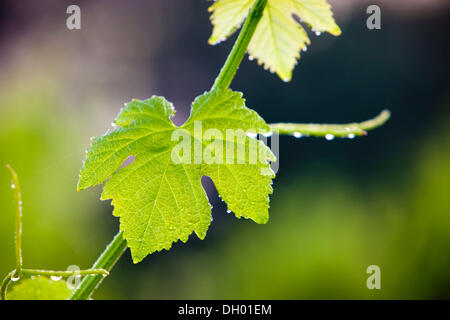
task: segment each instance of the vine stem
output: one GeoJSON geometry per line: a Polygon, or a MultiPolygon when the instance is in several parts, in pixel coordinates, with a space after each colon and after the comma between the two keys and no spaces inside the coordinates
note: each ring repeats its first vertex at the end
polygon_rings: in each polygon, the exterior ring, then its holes
{"type": "Polygon", "coordinates": [[[48,276],[65,277],[69,277],[75,275],[98,275],[107,276],[109,275],[109,271],[102,269],[75,270],[71,271],[70,270],[62,271],[47,270],[35,269],[23,269],[22,271],[22,275],[31,276],[48,276]]]}
{"type": "MultiPolygon", "coordinates": [[[[109,273],[117,261],[122,255],[125,251],[127,247],[127,243],[123,236],[123,231],[120,231],[106,248],[93,265],[93,269],[101,269],[105,270],[109,273]]],[[[69,299],[70,300],[85,300],[89,299],[95,290],[101,283],[105,277],[104,275],[101,274],[97,275],[89,275],[85,276],[79,286],[75,289],[69,299]]]]}
{"type": "Polygon", "coordinates": [[[211,89],[211,90],[228,88],[237,71],[238,68],[246,52],[249,43],[263,14],[264,9],[268,0],[256,0],[252,8],[251,9],[242,29],[225,63],[215,81],[211,89]]]}
{"type": "Polygon", "coordinates": [[[16,209],[15,214],[15,247],[16,263],[16,267],[14,277],[20,277],[22,269],[23,264],[22,249],[22,201],[21,190],[19,181],[18,176],[14,169],[8,164],[6,164],[6,167],[9,171],[11,175],[12,181],[11,187],[14,191],[14,197],[16,209]]]}
{"type": "MultiPolygon", "coordinates": [[[[211,90],[218,89],[224,89],[228,87],[236,73],[239,66],[245,54],[250,41],[262,16],[267,0],[256,0],[250,11],[242,29],[225,63],[215,81],[211,90]]],[[[100,256],[92,268],[95,269],[104,269],[109,272],[127,248],[126,240],[123,237],[123,233],[121,230],[115,237],[100,256]]],[[[72,293],[70,300],[82,300],[89,299],[92,294],[102,281],[105,276],[99,275],[88,275],[82,281],[78,287],[72,293]]]]}
{"type": "Polygon", "coordinates": [[[366,135],[368,130],[374,129],[384,124],[390,117],[390,112],[387,110],[383,110],[379,115],[369,120],[357,123],[337,124],[324,124],[280,123],[269,124],[271,130],[276,132],[279,134],[292,135],[296,137],[308,136],[321,137],[327,137],[352,138],[359,136],[366,135]]]}
{"type": "Polygon", "coordinates": [[[6,300],[7,298],[6,296],[8,288],[16,271],[17,270],[14,270],[9,273],[8,274],[3,280],[0,287],[0,296],[1,300],[6,300]]]}

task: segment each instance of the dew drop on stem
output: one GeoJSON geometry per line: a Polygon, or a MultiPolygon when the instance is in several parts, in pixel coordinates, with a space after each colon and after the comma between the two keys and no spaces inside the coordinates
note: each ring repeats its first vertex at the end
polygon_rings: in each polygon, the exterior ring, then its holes
{"type": "Polygon", "coordinates": [[[11,281],[15,282],[19,280],[20,278],[21,277],[15,274],[12,274],[11,277],[11,281]]]}

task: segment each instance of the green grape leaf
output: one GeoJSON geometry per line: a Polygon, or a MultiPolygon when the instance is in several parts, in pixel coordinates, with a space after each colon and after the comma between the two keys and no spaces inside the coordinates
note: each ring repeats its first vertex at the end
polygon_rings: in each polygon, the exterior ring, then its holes
{"type": "MultiPolygon", "coordinates": [[[[263,64],[264,68],[277,73],[282,80],[289,81],[292,77],[292,71],[300,57],[300,50],[306,50],[311,40],[302,26],[295,21],[293,15],[297,16],[311,27],[315,33],[326,32],[336,36],[342,32],[334,20],[330,5],[324,0],[268,0],[262,17],[248,48],[248,52],[251,58],[256,58],[259,64],[263,64]]],[[[208,9],[212,12],[211,19],[214,28],[208,43],[215,44],[224,40],[228,37],[242,24],[250,9],[253,1],[245,0],[218,0],[208,9]]]]}
{"type": "Polygon", "coordinates": [[[170,119],[175,113],[172,104],[162,97],[154,96],[146,100],[133,100],[121,110],[114,122],[119,128],[95,139],[88,152],[79,177],[78,190],[106,182],[101,196],[101,200],[112,199],[113,215],[120,217],[121,228],[136,264],[149,254],[164,249],[169,250],[174,242],[181,240],[185,242],[194,231],[200,239],[204,238],[211,221],[211,208],[201,184],[201,176],[208,176],[212,179],[221,197],[237,217],[249,218],[258,223],[266,223],[268,219],[269,196],[272,192],[271,182],[274,175],[269,162],[276,160],[269,148],[262,142],[248,135],[247,131],[251,130],[256,133],[263,133],[270,130],[264,120],[254,111],[246,107],[242,94],[228,89],[217,89],[197,97],[193,103],[189,119],[180,127],[175,126],[170,119]],[[133,163],[120,167],[129,156],[134,156],[133,163]]]}
{"type": "Polygon", "coordinates": [[[71,291],[67,286],[66,281],[54,281],[46,277],[39,276],[34,278],[29,278],[22,280],[17,284],[13,286],[7,294],[7,299],[12,300],[64,300],[69,298],[71,291]]]}

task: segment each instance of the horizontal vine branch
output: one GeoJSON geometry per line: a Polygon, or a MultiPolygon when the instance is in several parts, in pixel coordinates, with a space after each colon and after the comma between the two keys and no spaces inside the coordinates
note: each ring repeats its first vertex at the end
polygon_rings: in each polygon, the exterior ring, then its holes
{"type": "Polygon", "coordinates": [[[69,271],[71,270],[61,271],[46,270],[32,269],[23,269],[22,271],[22,275],[31,276],[33,275],[44,276],[69,277],[75,275],[99,275],[108,276],[109,274],[108,270],[102,269],[95,269],[81,270],[77,270],[69,271]]]}
{"type": "Polygon", "coordinates": [[[366,135],[368,130],[374,129],[384,124],[390,117],[390,112],[387,110],[383,110],[379,115],[372,119],[357,123],[337,124],[318,124],[274,123],[269,125],[272,130],[284,135],[292,135],[298,138],[303,136],[324,137],[328,139],[336,137],[343,138],[353,138],[357,136],[361,136],[366,135]]]}

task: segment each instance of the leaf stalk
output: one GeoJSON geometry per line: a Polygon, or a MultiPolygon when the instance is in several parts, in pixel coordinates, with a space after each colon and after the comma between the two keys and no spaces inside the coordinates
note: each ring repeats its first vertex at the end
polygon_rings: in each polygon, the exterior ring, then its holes
{"type": "MultiPolygon", "coordinates": [[[[123,237],[123,231],[120,231],[106,248],[94,264],[92,269],[98,269],[105,270],[109,273],[119,258],[120,258],[127,248],[127,244],[125,239],[123,237]]],[[[89,275],[85,276],[79,286],[75,289],[69,299],[70,300],[85,300],[89,299],[97,287],[100,285],[104,278],[104,275],[100,274],[95,275],[89,275]]]]}
{"type": "Polygon", "coordinates": [[[267,0],[256,0],[247,17],[240,33],[225,63],[215,81],[211,89],[211,90],[228,88],[237,71],[238,68],[247,50],[247,48],[259,22],[262,16],[267,0]]]}

